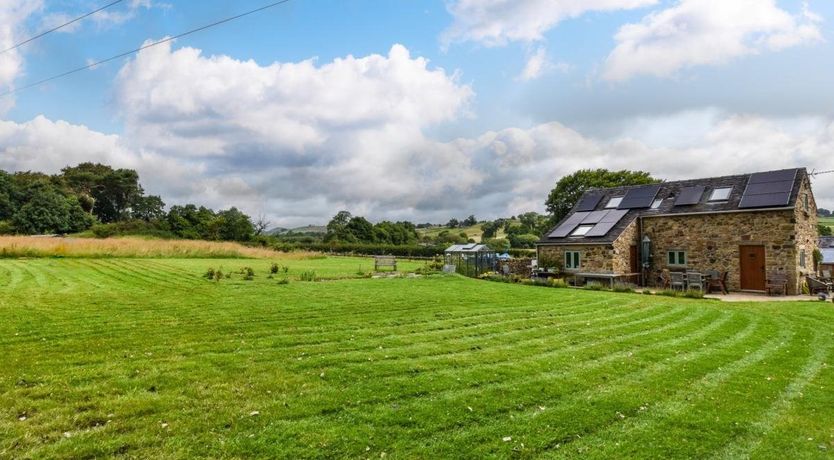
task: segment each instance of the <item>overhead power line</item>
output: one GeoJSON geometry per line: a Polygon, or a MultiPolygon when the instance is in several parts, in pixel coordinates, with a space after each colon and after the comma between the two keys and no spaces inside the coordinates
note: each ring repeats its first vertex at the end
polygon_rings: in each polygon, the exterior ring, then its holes
{"type": "Polygon", "coordinates": [[[255,9],[202,26],[170,37],[146,44],[138,48],[80,67],[31,83],[21,87],[6,91],[0,95],[0,97],[8,96],[49,82],[64,77],[93,68],[100,65],[137,53],[149,48],[156,46],[214,27],[269,9],[288,2],[291,0],[280,0],[255,9]]]}
{"type": "Polygon", "coordinates": [[[73,24],[86,18],[124,1],[125,0],[115,0],[110,3],[60,25],[29,38],[10,47],[1,51],[0,54],[3,54],[7,52],[18,48],[28,43],[73,24]]]}

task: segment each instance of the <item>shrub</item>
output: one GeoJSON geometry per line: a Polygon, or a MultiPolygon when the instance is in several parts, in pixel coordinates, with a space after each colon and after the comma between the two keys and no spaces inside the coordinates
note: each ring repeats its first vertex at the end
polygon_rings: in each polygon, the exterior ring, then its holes
{"type": "Polygon", "coordinates": [[[203,276],[205,278],[211,280],[215,278],[215,269],[212,267],[210,267],[205,273],[203,276]]]}
{"type": "Polygon", "coordinates": [[[279,272],[280,266],[276,263],[272,263],[270,269],[270,274],[276,274],[279,272]]]}
{"type": "Polygon", "coordinates": [[[593,282],[589,282],[585,285],[584,289],[588,290],[597,291],[601,291],[605,289],[603,285],[601,283],[591,281],[593,282]]]}
{"type": "MultiPolygon", "coordinates": [[[[214,276],[214,280],[215,282],[219,282],[223,277],[224,276],[222,270],[218,269],[215,273],[214,276]]],[[[231,276],[227,275],[225,276],[228,278],[231,276]]]]}
{"type": "Polygon", "coordinates": [[[682,296],[688,298],[699,299],[703,299],[704,295],[703,291],[699,290],[694,290],[690,289],[682,293],[682,296]]]}
{"type": "Polygon", "coordinates": [[[655,294],[661,296],[674,297],[678,297],[679,295],[679,291],[677,291],[669,289],[666,289],[659,291],[655,294]]]}
{"type": "Polygon", "coordinates": [[[626,293],[634,293],[635,291],[631,285],[623,283],[615,283],[612,289],[613,292],[626,293]]]}
{"type": "Polygon", "coordinates": [[[300,278],[301,281],[312,282],[317,281],[317,277],[315,271],[306,271],[301,273],[300,278]]]}
{"type": "Polygon", "coordinates": [[[562,278],[552,278],[550,281],[550,286],[556,288],[567,288],[568,286],[567,282],[562,278]]]}
{"type": "Polygon", "coordinates": [[[285,277],[280,279],[279,279],[277,283],[279,285],[285,285],[289,284],[289,279],[285,277]]]}
{"type": "Polygon", "coordinates": [[[255,274],[254,270],[250,267],[244,267],[240,269],[239,274],[243,275],[243,279],[247,281],[249,281],[254,280],[255,274]]]}
{"type": "Polygon", "coordinates": [[[0,235],[12,235],[15,233],[15,229],[13,225],[10,221],[4,220],[0,220],[0,235]]]}
{"type": "Polygon", "coordinates": [[[652,291],[648,289],[643,289],[642,292],[642,294],[647,295],[652,295],[652,291]]]}

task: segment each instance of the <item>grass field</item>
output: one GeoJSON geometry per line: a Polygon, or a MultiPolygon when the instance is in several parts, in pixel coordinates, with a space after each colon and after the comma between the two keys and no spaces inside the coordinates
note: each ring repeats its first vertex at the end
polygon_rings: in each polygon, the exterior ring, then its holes
{"type": "Polygon", "coordinates": [[[826,226],[831,227],[834,231],[834,217],[830,217],[826,218],[820,217],[819,219],[819,223],[826,226]]]}
{"type": "Polygon", "coordinates": [[[0,458],[84,458],[118,456],[137,458],[309,458],[481,458],[485,457],[622,458],[831,458],[834,450],[834,314],[831,303],[776,303],[738,304],[491,283],[451,276],[300,282],[299,273],[312,270],[326,278],[350,278],[371,267],[369,259],[329,258],[278,261],[289,266],[290,284],[281,285],[266,276],[269,260],[129,259],[0,259],[0,458]],[[234,269],[247,264],[256,270],[255,280],[232,279],[215,282],[200,278],[209,266],[234,269]]]}

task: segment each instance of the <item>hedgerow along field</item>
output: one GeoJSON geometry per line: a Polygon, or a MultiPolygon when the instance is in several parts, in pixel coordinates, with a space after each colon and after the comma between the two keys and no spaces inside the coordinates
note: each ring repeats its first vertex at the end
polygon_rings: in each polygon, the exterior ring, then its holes
{"type": "Polygon", "coordinates": [[[359,272],[373,268],[371,259],[319,258],[295,259],[207,259],[56,258],[0,260],[0,458],[79,458],[121,456],[137,458],[334,458],[466,458],[501,457],[676,458],[825,458],[834,453],[834,313],[830,302],[740,304],[493,283],[450,276],[366,279],[359,272]],[[271,262],[288,266],[288,285],[268,277],[271,262]],[[217,282],[202,278],[208,267],[236,273],[217,282]],[[330,281],[300,282],[301,273],[312,271],[330,281]],[[246,265],[256,272],[251,282],[235,272],[246,265]]]}

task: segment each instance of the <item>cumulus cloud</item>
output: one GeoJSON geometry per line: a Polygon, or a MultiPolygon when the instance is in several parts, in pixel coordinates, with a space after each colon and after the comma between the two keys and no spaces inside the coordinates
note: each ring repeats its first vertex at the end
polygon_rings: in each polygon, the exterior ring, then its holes
{"type": "Polygon", "coordinates": [[[602,77],[607,80],[620,81],[642,74],[664,77],[670,76],[682,69],[695,66],[720,64],[743,56],[770,51],[777,51],[794,46],[822,41],[819,25],[822,19],[808,9],[807,3],[798,14],[793,15],[777,6],[775,0],[737,0],[729,1],[697,0],[681,0],[672,7],[649,14],[639,23],[627,24],[621,27],[615,37],[617,44],[606,60],[602,77]]]}
{"type": "Polygon", "coordinates": [[[443,33],[441,40],[446,46],[454,42],[473,41],[488,46],[500,46],[512,41],[530,42],[542,40],[544,34],[563,20],[578,17],[588,12],[625,10],[638,8],[656,4],[658,0],[456,0],[449,4],[448,9],[454,20],[453,24],[443,33]]]}
{"type": "MultiPolygon", "coordinates": [[[[718,110],[692,111],[661,118],[642,118],[624,122],[618,135],[594,139],[555,121],[525,128],[514,127],[446,141],[431,138],[431,127],[466,116],[473,92],[456,73],[437,68],[397,44],[385,55],[340,58],[323,64],[313,60],[265,65],[218,56],[205,56],[197,49],[148,49],[121,68],[113,100],[125,121],[124,135],[106,135],[81,126],[39,117],[25,123],[0,121],[0,169],[57,171],[67,165],[91,160],[138,170],[149,193],[161,194],[169,204],[193,202],[219,208],[237,205],[252,215],[265,214],[277,225],[292,226],[325,222],[340,208],[373,218],[436,222],[473,213],[485,219],[532,210],[543,211],[543,201],[557,178],[582,168],[643,169],[665,179],[701,177],[771,168],[803,166],[824,169],[834,145],[834,120],[817,117],[782,119],[724,113],[718,110]]],[[[814,184],[821,207],[834,208],[834,176],[820,176],[814,184]]]]}
{"type": "MultiPolygon", "coordinates": [[[[300,168],[276,164],[253,170],[247,166],[246,151],[227,159],[215,157],[199,161],[186,157],[174,157],[130,146],[125,138],[95,132],[85,127],[38,117],[26,123],[0,122],[0,169],[57,171],[64,166],[90,160],[137,169],[148,192],[161,194],[169,204],[194,202],[218,208],[236,205],[253,214],[265,213],[275,224],[292,226],[326,222],[337,210],[345,209],[376,219],[402,219],[437,222],[474,213],[483,219],[512,215],[531,210],[543,211],[543,202],[557,178],[583,168],[638,169],[650,171],[657,177],[672,180],[802,166],[825,170],[829,154],[834,148],[834,120],[814,118],[782,120],[746,115],[728,115],[712,110],[698,116],[687,112],[667,119],[641,119],[628,125],[626,131],[609,139],[592,139],[556,121],[525,129],[509,128],[445,142],[422,137],[418,142],[403,142],[386,137],[386,133],[367,133],[360,147],[383,143],[388,157],[382,164],[368,164],[360,149],[345,150],[346,164],[320,168],[300,168]],[[654,133],[669,128],[682,131],[694,117],[710,121],[683,145],[665,146],[654,133]],[[407,178],[395,171],[400,163],[412,170],[407,178]],[[455,177],[459,184],[450,189],[448,178],[455,177]],[[361,170],[367,166],[373,169],[371,177],[361,170]]],[[[819,207],[834,208],[834,175],[822,175],[813,181],[819,207]]]]}
{"type": "MultiPolygon", "coordinates": [[[[43,0],[0,0],[0,50],[5,50],[13,46],[21,39],[23,24],[29,16],[43,8],[43,0]]],[[[24,72],[24,63],[19,48],[0,54],[0,93],[13,89],[15,81],[24,72]]],[[[3,113],[13,106],[14,98],[6,97],[0,100],[0,113],[3,113]]]]}

